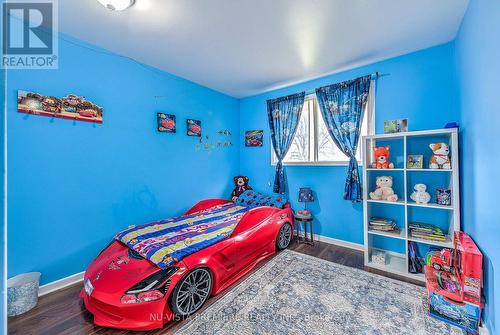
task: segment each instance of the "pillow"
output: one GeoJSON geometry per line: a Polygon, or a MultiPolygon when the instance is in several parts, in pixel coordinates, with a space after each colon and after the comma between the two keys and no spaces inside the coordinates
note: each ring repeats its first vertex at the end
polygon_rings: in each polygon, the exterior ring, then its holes
{"type": "Polygon", "coordinates": [[[265,195],[260,193],[253,190],[247,190],[240,195],[235,202],[235,203],[243,206],[247,206],[251,208],[262,206],[269,206],[274,207],[281,208],[287,203],[287,199],[283,196],[279,194],[265,195]]]}

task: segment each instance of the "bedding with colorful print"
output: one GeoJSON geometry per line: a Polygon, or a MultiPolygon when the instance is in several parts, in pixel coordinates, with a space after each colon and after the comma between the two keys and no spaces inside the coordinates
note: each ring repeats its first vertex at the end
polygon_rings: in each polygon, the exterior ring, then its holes
{"type": "Polygon", "coordinates": [[[231,203],[227,203],[190,214],[132,227],[117,234],[114,239],[123,243],[142,256],[163,269],[177,262],[187,256],[214,244],[230,236],[234,229],[249,207],[231,203]]]}
{"type": "Polygon", "coordinates": [[[254,190],[247,190],[239,196],[235,203],[240,205],[245,206],[252,208],[262,206],[269,206],[278,208],[282,208],[287,203],[287,199],[283,196],[279,194],[266,195],[258,192],[254,190]]]}

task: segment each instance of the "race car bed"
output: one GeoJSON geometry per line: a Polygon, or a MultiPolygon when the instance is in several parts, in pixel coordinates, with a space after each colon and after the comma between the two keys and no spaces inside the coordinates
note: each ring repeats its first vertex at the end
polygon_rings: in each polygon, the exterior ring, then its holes
{"type": "Polygon", "coordinates": [[[117,234],[111,244],[103,250],[89,266],[84,277],[84,288],[80,291],[86,307],[94,316],[94,322],[99,325],[134,330],[147,330],[161,327],[176,316],[187,316],[198,310],[211,295],[216,295],[250,271],[259,262],[271,256],[278,250],[286,248],[292,239],[293,229],[293,213],[286,201],[278,196],[266,196],[247,190],[235,203],[222,199],[210,199],[199,202],[183,215],[130,228],[117,234]]]}

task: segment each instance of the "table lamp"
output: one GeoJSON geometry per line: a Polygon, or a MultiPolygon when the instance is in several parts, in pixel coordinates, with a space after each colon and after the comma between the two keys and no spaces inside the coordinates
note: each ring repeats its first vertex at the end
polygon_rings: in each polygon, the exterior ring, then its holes
{"type": "Polygon", "coordinates": [[[299,189],[299,196],[298,201],[304,203],[304,210],[299,211],[298,214],[302,216],[310,216],[310,213],[308,209],[307,211],[307,203],[310,202],[314,202],[314,198],[312,189],[307,187],[305,187],[299,189]]]}

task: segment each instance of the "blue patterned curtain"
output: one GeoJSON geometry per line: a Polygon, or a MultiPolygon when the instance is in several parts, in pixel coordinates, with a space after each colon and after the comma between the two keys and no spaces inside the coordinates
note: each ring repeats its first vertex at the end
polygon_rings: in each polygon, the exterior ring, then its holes
{"type": "Polygon", "coordinates": [[[286,182],[283,166],[283,160],[293,140],[300,118],[305,96],[305,91],[291,95],[267,101],[267,107],[271,139],[275,154],[278,160],[276,167],[276,172],[273,191],[280,194],[284,194],[286,182]]]}
{"type": "Polygon", "coordinates": [[[358,202],[362,200],[362,196],[360,180],[357,160],[355,156],[365,107],[368,98],[371,76],[369,75],[352,80],[332,85],[326,86],[316,89],[316,94],[322,115],[330,135],[337,146],[343,153],[349,157],[349,164],[344,192],[344,199],[358,202]]]}

